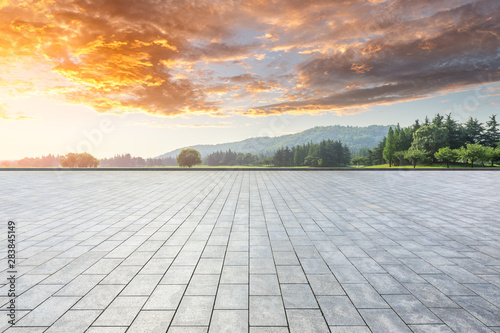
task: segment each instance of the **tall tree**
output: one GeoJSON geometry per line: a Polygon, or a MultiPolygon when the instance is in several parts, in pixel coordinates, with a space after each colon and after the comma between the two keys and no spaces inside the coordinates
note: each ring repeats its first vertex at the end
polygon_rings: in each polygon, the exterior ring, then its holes
{"type": "Polygon", "coordinates": [[[483,140],[485,145],[488,146],[493,147],[497,147],[500,143],[500,135],[499,124],[496,119],[496,115],[490,115],[490,120],[486,122],[486,129],[485,131],[483,140]]]}
{"type": "Polygon", "coordinates": [[[482,125],[478,120],[471,117],[470,117],[468,121],[465,123],[465,143],[468,144],[481,143],[481,142],[483,138],[483,133],[484,129],[482,125]]]}
{"type": "Polygon", "coordinates": [[[460,148],[463,144],[464,138],[463,139],[464,133],[464,131],[462,126],[451,117],[451,114],[447,114],[443,126],[445,128],[448,130],[448,140],[447,145],[452,149],[456,149],[460,148]]]}
{"type": "Polygon", "coordinates": [[[389,168],[390,166],[391,168],[394,157],[394,153],[396,152],[396,140],[394,134],[394,130],[390,126],[388,133],[385,146],[383,152],[383,157],[389,164],[389,168]]]}
{"type": "Polygon", "coordinates": [[[444,116],[441,116],[438,112],[433,119],[432,123],[437,126],[440,127],[443,125],[444,116]]]}
{"type": "Polygon", "coordinates": [[[387,137],[384,137],[379,143],[378,145],[371,150],[372,151],[372,155],[371,164],[376,165],[381,164],[385,163],[384,162],[383,152],[386,145],[387,137]]]}
{"type": "Polygon", "coordinates": [[[439,127],[433,124],[429,126],[423,126],[418,130],[414,133],[414,137],[412,145],[412,148],[427,151],[430,157],[434,160],[434,154],[442,147],[446,146],[448,138],[448,130],[443,127],[439,127]]]}

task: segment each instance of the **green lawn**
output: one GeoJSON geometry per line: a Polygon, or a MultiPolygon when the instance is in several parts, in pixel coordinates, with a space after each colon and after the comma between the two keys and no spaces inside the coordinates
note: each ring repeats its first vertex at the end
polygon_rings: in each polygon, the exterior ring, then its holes
{"type": "MultiPolygon", "coordinates": [[[[444,164],[438,163],[440,164],[424,165],[417,165],[416,168],[442,169],[446,168],[446,164],[444,164]]],[[[451,163],[450,168],[471,168],[470,165],[462,164],[452,164],[451,163]]],[[[367,166],[363,168],[389,168],[389,164],[382,164],[380,165],[367,166]]],[[[392,166],[391,168],[397,169],[398,168],[413,168],[413,166],[411,165],[407,165],[403,166],[392,166]]],[[[482,168],[484,167],[480,163],[474,165],[474,169],[478,168],[482,168]]],[[[483,168],[492,168],[490,167],[492,166],[487,166],[483,168]]],[[[493,167],[497,167],[500,165],[496,165],[493,167]]]]}

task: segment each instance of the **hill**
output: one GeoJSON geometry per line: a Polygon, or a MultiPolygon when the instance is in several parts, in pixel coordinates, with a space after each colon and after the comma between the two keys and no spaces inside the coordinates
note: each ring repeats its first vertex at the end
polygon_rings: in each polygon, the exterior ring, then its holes
{"type": "MultiPolygon", "coordinates": [[[[189,147],[199,151],[203,157],[216,151],[226,151],[230,149],[233,151],[245,153],[271,155],[278,149],[286,146],[290,147],[303,144],[309,142],[317,143],[325,139],[339,140],[346,144],[352,151],[357,151],[361,148],[371,148],[377,145],[387,134],[389,126],[377,125],[373,125],[365,127],[333,125],[335,126],[329,126],[315,127],[298,133],[274,137],[260,137],[250,138],[242,141],[210,145],[197,145],[189,147]]],[[[176,157],[183,148],[180,148],[158,156],[158,158],[176,157]]]]}

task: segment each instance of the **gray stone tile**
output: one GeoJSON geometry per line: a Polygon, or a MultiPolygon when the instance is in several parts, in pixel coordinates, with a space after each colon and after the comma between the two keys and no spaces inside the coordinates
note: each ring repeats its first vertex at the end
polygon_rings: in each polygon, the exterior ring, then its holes
{"type": "Polygon", "coordinates": [[[330,326],[330,329],[331,333],[371,333],[370,329],[366,326],[330,326]]]}
{"type": "Polygon", "coordinates": [[[500,309],[479,296],[452,296],[452,298],[455,302],[477,318],[482,322],[488,326],[500,326],[500,309]]]}
{"type": "Polygon", "coordinates": [[[219,283],[228,284],[249,284],[249,273],[248,266],[232,266],[224,265],[221,278],[219,283]]]}
{"type": "Polygon", "coordinates": [[[113,300],[113,301],[97,319],[93,325],[94,326],[129,326],[133,321],[136,316],[146,301],[148,297],[140,296],[119,296],[113,300]]]}
{"type": "Polygon", "coordinates": [[[127,327],[104,327],[92,326],[85,332],[88,333],[124,333],[127,329],[127,327]]]}
{"type": "Polygon", "coordinates": [[[194,274],[187,288],[186,295],[195,296],[193,295],[208,296],[212,296],[216,295],[220,276],[218,275],[204,275],[194,274]]]}
{"type": "Polygon", "coordinates": [[[415,333],[451,333],[453,332],[447,325],[443,324],[435,324],[431,325],[409,325],[410,329],[415,333]]]}
{"type": "Polygon", "coordinates": [[[281,296],[250,296],[250,326],[288,326],[283,304],[281,296]]]}
{"type": "Polygon", "coordinates": [[[52,325],[46,332],[50,333],[54,333],[58,332],[62,333],[73,332],[82,332],[86,330],[92,323],[102,312],[98,310],[71,310],[67,312],[52,325]]]}
{"type": "Polygon", "coordinates": [[[199,261],[197,268],[196,266],[195,274],[221,274],[223,262],[223,259],[204,258],[199,261]]]}
{"type": "Polygon", "coordinates": [[[449,296],[452,295],[458,296],[463,295],[467,295],[474,296],[475,293],[463,285],[446,275],[422,275],[425,279],[428,282],[445,294],[449,296]]]}
{"type": "Polygon", "coordinates": [[[348,266],[330,266],[332,272],[335,276],[338,281],[342,284],[347,283],[366,283],[367,281],[366,280],[356,268],[352,265],[348,266]]]}
{"type": "Polygon", "coordinates": [[[296,255],[293,251],[286,252],[280,251],[281,252],[273,251],[274,261],[275,259],[275,264],[278,266],[296,266],[300,265],[299,261],[296,255]]]}
{"type": "Polygon", "coordinates": [[[224,261],[224,265],[232,265],[247,266],[249,262],[249,257],[248,252],[232,252],[228,251],[227,253],[226,251],[226,256],[224,261]]]}
{"type": "Polygon", "coordinates": [[[318,296],[318,302],[327,322],[331,326],[341,326],[364,325],[364,321],[363,320],[352,303],[347,296],[318,296]]]}
{"type": "Polygon", "coordinates": [[[300,262],[303,268],[304,272],[308,275],[319,274],[319,275],[330,274],[331,272],[327,265],[326,264],[323,260],[324,259],[301,259],[300,262]]]}
{"type": "Polygon", "coordinates": [[[427,283],[423,284],[405,284],[405,287],[417,298],[425,305],[428,307],[439,307],[458,308],[459,306],[448,297],[436,288],[430,284],[427,283]]]}
{"type": "Polygon", "coordinates": [[[214,302],[214,296],[184,296],[178,308],[173,320],[172,325],[175,326],[208,326],[209,324],[214,302]]]}
{"type": "Polygon", "coordinates": [[[288,319],[290,331],[292,333],[311,332],[315,332],[319,333],[324,332],[329,332],[329,329],[320,311],[311,309],[287,309],[286,313],[288,319]]]}
{"type": "Polygon", "coordinates": [[[155,259],[153,258],[142,268],[139,274],[164,275],[170,266],[171,262],[172,264],[172,259],[163,258],[159,259],[155,259]]]}
{"type": "Polygon", "coordinates": [[[167,272],[161,280],[159,284],[188,284],[194,271],[195,266],[170,266],[167,272]]]}
{"type": "Polygon", "coordinates": [[[36,285],[16,298],[16,310],[32,310],[42,303],[56,292],[64,286],[62,285],[36,285]]]}
{"type": "Polygon", "coordinates": [[[214,310],[213,312],[212,319],[210,325],[209,332],[218,333],[243,333],[248,332],[248,311],[244,310],[214,310]]]}
{"type": "Polygon", "coordinates": [[[461,333],[470,332],[491,332],[491,330],[465,310],[461,309],[451,309],[433,308],[432,311],[446,324],[455,332],[461,333]]]}
{"type": "Polygon", "coordinates": [[[104,275],[80,275],[68,284],[66,285],[55,294],[55,296],[82,296],[86,294],[100,282],[104,277],[104,275]]]}
{"type": "Polygon", "coordinates": [[[122,285],[97,285],[86,295],[78,301],[78,303],[73,306],[73,309],[93,309],[98,310],[105,309],[121,291],[126,286],[122,285]]]}
{"type": "Polygon", "coordinates": [[[148,299],[144,307],[145,310],[173,310],[177,309],[186,288],[186,285],[158,285],[148,299]]]}
{"type": "Polygon", "coordinates": [[[276,274],[276,269],[274,264],[274,260],[271,258],[250,258],[250,273],[253,274],[276,274]]]}
{"type": "Polygon", "coordinates": [[[159,282],[163,275],[144,275],[138,274],[126,287],[121,293],[120,295],[125,296],[149,296],[153,291],[156,286],[159,282]]]}
{"type": "Polygon", "coordinates": [[[99,275],[106,274],[106,275],[112,272],[122,261],[122,259],[109,259],[103,258],[97,262],[85,271],[84,270],[84,274],[95,274],[99,275]]]}
{"type": "Polygon", "coordinates": [[[300,266],[276,266],[277,270],[279,282],[283,284],[284,283],[306,283],[308,282],[306,277],[300,266]]]}
{"type": "Polygon", "coordinates": [[[360,313],[372,332],[375,333],[398,333],[411,332],[407,325],[403,322],[393,310],[389,309],[360,309],[360,313]]]}
{"type": "Polygon", "coordinates": [[[425,283],[425,280],[419,275],[413,271],[407,266],[402,264],[397,265],[382,265],[384,269],[386,269],[398,282],[403,283],[425,283]]]}
{"type": "Polygon", "coordinates": [[[22,326],[50,326],[61,316],[78,301],[79,297],[56,297],[54,296],[49,298],[39,306],[20,319],[17,325],[22,326]]]}
{"type": "Polygon", "coordinates": [[[131,333],[148,332],[152,332],[156,333],[165,332],[167,328],[171,322],[175,311],[140,311],[130,327],[127,331],[131,333]]]}
{"type": "Polygon", "coordinates": [[[248,309],[248,286],[240,284],[221,284],[218,289],[217,294],[215,305],[215,309],[248,309]]]}
{"type": "Polygon", "coordinates": [[[250,327],[250,333],[287,333],[289,332],[288,327],[250,327]]]}
{"type": "Polygon", "coordinates": [[[403,285],[396,280],[389,274],[365,274],[364,276],[369,283],[375,288],[378,293],[383,294],[408,294],[409,292],[403,285]]]}
{"type": "Polygon", "coordinates": [[[284,304],[286,309],[295,308],[301,309],[310,308],[318,308],[318,305],[310,287],[308,284],[281,284],[281,292],[282,290],[284,304]]]}
{"type": "Polygon", "coordinates": [[[198,327],[180,326],[170,326],[168,333],[207,333],[208,331],[208,327],[198,327]]]}
{"type": "Polygon", "coordinates": [[[335,278],[331,273],[327,275],[311,275],[308,277],[309,283],[313,291],[316,296],[321,295],[328,296],[345,295],[345,293],[339,282],[335,278]]]}
{"type": "Polygon", "coordinates": [[[381,274],[386,273],[385,269],[382,268],[376,261],[371,258],[365,257],[361,257],[363,258],[352,258],[350,259],[353,265],[363,274],[377,273],[381,274]]]}
{"type": "Polygon", "coordinates": [[[250,275],[250,285],[249,289],[250,295],[255,296],[262,295],[260,296],[269,295],[281,295],[278,279],[276,275],[250,275]]]}
{"type": "Polygon", "coordinates": [[[124,285],[129,283],[134,277],[142,268],[142,266],[122,266],[120,265],[109,274],[102,280],[101,284],[122,284],[124,285]]]}
{"type": "MultiPolygon", "coordinates": [[[[18,321],[38,326],[13,327],[7,331],[83,331],[96,316],[81,317],[83,313],[101,314],[87,331],[104,333],[144,330],[165,332],[171,318],[170,332],[201,332],[226,330],[260,332],[319,331],[328,329],[332,332],[407,331],[409,326],[413,332],[499,331],[500,285],[499,228],[494,217],[500,215],[500,197],[487,189],[500,185],[498,177],[489,172],[382,172],[316,171],[298,172],[258,171],[212,172],[194,170],[190,172],[139,172],[90,172],[52,173],[2,172],[1,188],[16,195],[3,201],[2,214],[20,218],[20,228],[18,321]],[[310,309],[289,309],[287,322],[283,298],[287,306],[300,307],[315,306],[310,309]],[[44,184],[36,191],[18,184],[44,184]],[[392,306],[376,309],[363,306],[385,306],[380,295],[392,306]],[[67,195],[67,184],[74,184],[71,197],[67,195]],[[359,311],[370,328],[360,320],[359,311]],[[419,195],[408,195],[408,188],[419,195]],[[118,189],[126,195],[116,195],[118,189]]],[[[0,293],[5,295],[8,286],[0,284],[0,293]]],[[[0,303],[8,300],[0,296],[0,303]]]]}
{"type": "Polygon", "coordinates": [[[345,284],[343,286],[347,294],[356,307],[357,308],[388,308],[388,305],[375,289],[368,284],[345,284]]]}
{"type": "Polygon", "coordinates": [[[441,320],[440,320],[426,307],[412,295],[385,295],[384,297],[385,299],[396,313],[401,317],[406,324],[442,324],[441,320]]]}

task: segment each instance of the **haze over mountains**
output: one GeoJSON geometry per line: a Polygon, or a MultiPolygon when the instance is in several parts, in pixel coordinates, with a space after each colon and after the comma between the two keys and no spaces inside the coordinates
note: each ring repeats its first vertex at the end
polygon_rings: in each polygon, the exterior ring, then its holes
{"type": "MultiPolygon", "coordinates": [[[[198,150],[201,154],[204,157],[216,151],[226,151],[230,149],[233,151],[244,153],[271,155],[278,149],[286,146],[291,147],[309,142],[317,143],[325,139],[339,140],[346,144],[351,151],[356,151],[362,148],[371,148],[377,145],[387,134],[390,125],[373,125],[365,127],[335,125],[331,126],[315,127],[298,133],[274,137],[257,137],[235,142],[207,145],[197,145],[189,147],[198,150]]],[[[182,149],[187,147],[183,147],[158,156],[157,158],[176,157],[182,149]]]]}

